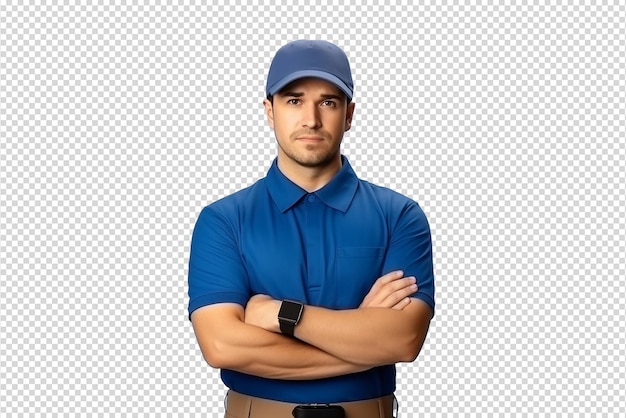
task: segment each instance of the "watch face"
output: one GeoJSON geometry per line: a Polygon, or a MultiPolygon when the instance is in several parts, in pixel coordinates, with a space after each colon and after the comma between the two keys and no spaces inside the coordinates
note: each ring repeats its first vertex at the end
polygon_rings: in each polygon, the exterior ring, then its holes
{"type": "Polygon", "coordinates": [[[279,319],[283,319],[292,321],[297,322],[299,319],[303,308],[302,304],[295,302],[284,300],[281,305],[278,315],[279,319]]]}

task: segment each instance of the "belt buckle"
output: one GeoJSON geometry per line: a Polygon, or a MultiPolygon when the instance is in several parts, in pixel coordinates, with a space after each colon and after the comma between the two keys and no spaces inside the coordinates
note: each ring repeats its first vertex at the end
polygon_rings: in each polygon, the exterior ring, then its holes
{"type": "Polygon", "coordinates": [[[296,418],[345,418],[345,410],[339,405],[335,405],[320,403],[311,403],[296,406],[291,413],[296,418]]]}

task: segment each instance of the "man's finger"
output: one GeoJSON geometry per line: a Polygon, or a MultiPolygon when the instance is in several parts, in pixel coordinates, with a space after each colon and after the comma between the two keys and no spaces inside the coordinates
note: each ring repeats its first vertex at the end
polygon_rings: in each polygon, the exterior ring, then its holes
{"type": "Polygon", "coordinates": [[[405,298],[413,294],[418,290],[418,286],[410,281],[407,281],[408,284],[398,289],[393,292],[388,294],[384,301],[383,300],[384,304],[393,306],[401,301],[405,298]]]}
{"type": "Polygon", "coordinates": [[[396,270],[388,273],[378,278],[375,283],[372,287],[376,286],[385,285],[399,279],[403,277],[404,273],[400,270],[396,270]]]}
{"type": "Polygon", "coordinates": [[[401,278],[404,276],[404,272],[401,270],[398,270],[391,272],[383,276],[383,277],[385,277],[384,283],[388,283],[401,278]]]}
{"type": "Polygon", "coordinates": [[[411,302],[410,298],[409,297],[405,297],[392,307],[392,309],[401,310],[402,310],[408,306],[411,302]]]}

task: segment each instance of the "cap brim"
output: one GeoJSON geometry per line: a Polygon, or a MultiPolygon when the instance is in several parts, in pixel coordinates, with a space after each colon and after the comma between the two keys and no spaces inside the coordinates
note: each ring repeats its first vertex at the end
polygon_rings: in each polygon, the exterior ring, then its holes
{"type": "Polygon", "coordinates": [[[348,102],[352,100],[353,93],[351,89],[337,77],[329,73],[321,71],[311,70],[304,70],[292,73],[288,76],[278,81],[268,88],[268,94],[273,96],[274,95],[290,83],[298,79],[310,77],[322,79],[336,85],[341,91],[345,93],[348,98],[348,102]]]}

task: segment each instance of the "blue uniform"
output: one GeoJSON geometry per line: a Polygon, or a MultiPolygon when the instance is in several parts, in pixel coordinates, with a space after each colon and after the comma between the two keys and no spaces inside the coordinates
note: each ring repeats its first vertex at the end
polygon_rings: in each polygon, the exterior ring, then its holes
{"type": "MultiPolygon", "coordinates": [[[[297,300],[306,304],[335,309],[357,308],[377,278],[394,270],[403,270],[406,276],[416,276],[418,291],[412,297],[423,300],[434,310],[434,283],[430,229],[424,213],[415,202],[400,194],[358,179],[346,158],[342,157],[342,168],[327,185],[313,193],[308,193],[285,177],[278,168],[275,160],[266,177],[247,188],[205,207],[198,218],[192,239],[189,269],[189,313],[205,305],[228,302],[245,306],[250,297],[256,294],[265,294],[277,299],[297,300]]],[[[363,372],[325,379],[303,381],[266,379],[229,370],[221,370],[222,379],[229,388],[247,395],[293,403],[336,403],[380,397],[395,392],[395,365],[386,365],[363,372]]]]}

